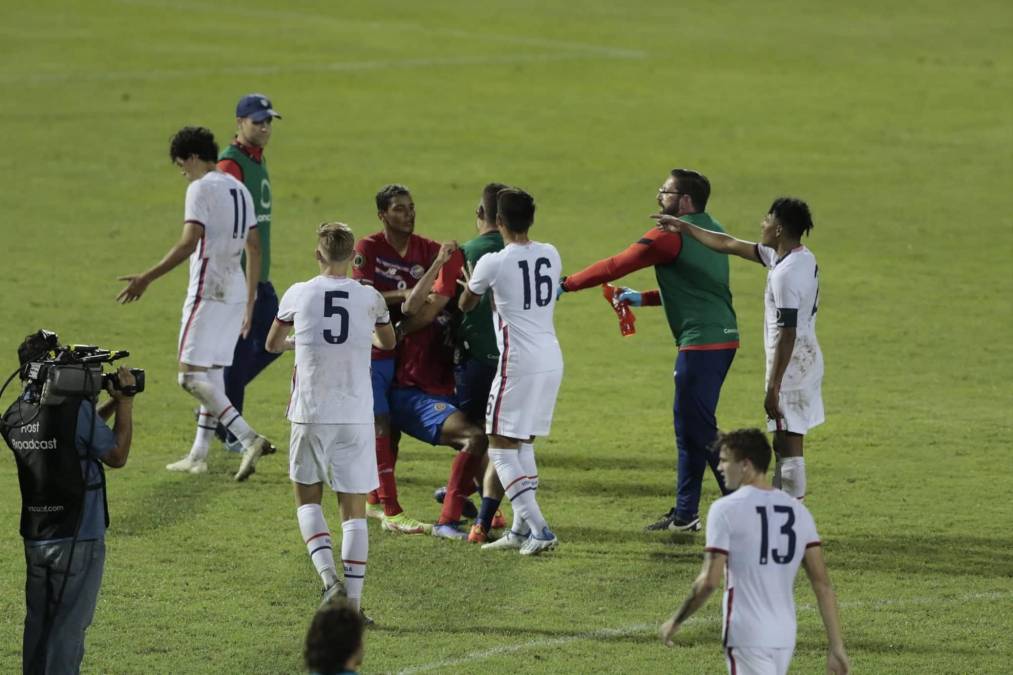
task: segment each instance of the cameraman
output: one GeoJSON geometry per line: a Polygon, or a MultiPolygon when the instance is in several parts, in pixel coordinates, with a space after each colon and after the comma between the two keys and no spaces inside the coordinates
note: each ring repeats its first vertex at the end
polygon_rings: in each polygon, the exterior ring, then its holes
{"type": "Polygon", "coordinates": [[[23,673],[78,673],[84,653],[84,634],[93,617],[103,573],[105,552],[104,536],[108,521],[103,463],[116,469],[125,465],[131,445],[134,375],[124,367],[117,369],[118,390],[109,382],[106,387],[111,399],[96,408],[97,397],[67,397],[57,404],[41,405],[40,396],[42,384],[29,378],[29,363],[46,359],[57,343],[55,334],[42,331],[27,337],[18,350],[24,391],[3,416],[0,431],[16,458],[22,497],[21,533],[24,539],[27,570],[25,623],[23,641],[23,673]],[[112,430],[102,421],[116,415],[112,430]]]}

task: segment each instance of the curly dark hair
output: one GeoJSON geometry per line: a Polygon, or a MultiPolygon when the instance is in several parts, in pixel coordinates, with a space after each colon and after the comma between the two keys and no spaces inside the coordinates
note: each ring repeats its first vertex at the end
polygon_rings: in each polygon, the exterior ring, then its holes
{"type": "Polygon", "coordinates": [[[759,473],[766,473],[771,460],[772,450],[766,435],[758,428],[745,428],[726,432],[720,433],[713,446],[715,453],[724,447],[738,460],[748,459],[759,473]]]}
{"type": "Polygon", "coordinates": [[[212,132],[204,127],[187,126],[178,131],[171,139],[169,152],[171,161],[175,163],[178,160],[185,160],[195,155],[204,161],[216,162],[218,157],[219,149],[212,132]]]}
{"type": "Polygon", "coordinates": [[[385,186],[378,191],[375,198],[377,210],[380,212],[386,211],[395,197],[402,195],[410,195],[410,191],[406,186],[399,184],[390,184],[385,186]]]}
{"type": "Polygon", "coordinates": [[[780,197],[775,199],[768,212],[790,233],[794,236],[800,238],[805,234],[809,234],[813,227],[811,213],[807,203],[801,199],[790,197],[780,197]]]}
{"type": "Polygon", "coordinates": [[[359,611],[346,600],[338,598],[320,608],[314,616],[307,634],[304,651],[304,659],[307,670],[324,675],[335,674],[343,671],[347,662],[360,648],[363,642],[364,624],[359,611]]]}

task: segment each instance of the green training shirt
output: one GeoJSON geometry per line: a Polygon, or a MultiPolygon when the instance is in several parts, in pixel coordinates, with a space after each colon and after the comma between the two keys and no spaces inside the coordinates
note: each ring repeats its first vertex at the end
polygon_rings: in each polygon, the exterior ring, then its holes
{"type": "MultiPolygon", "coordinates": [[[[492,314],[491,293],[486,293],[475,308],[470,312],[462,315],[457,326],[456,341],[459,348],[466,357],[485,361],[493,365],[498,364],[499,354],[492,314]]],[[[501,235],[497,230],[479,236],[461,245],[461,249],[469,269],[473,269],[479,259],[486,254],[501,250],[505,247],[501,235]]]]}
{"type": "MultiPolygon", "coordinates": [[[[260,162],[255,161],[235,145],[231,144],[220,153],[219,160],[228,159],[236,162],[241,167],[243,175],[243,182],[252,195],[257,219],[257,227],[261,241],[262,261],[260,279],[261,283],[269,280],[271,257],[270,239],[272,212],[272,199],[270,183],[265,159],[262,155],[260,162]]],[[[245,252],[242,260],[245,268],[245,252]]]]}

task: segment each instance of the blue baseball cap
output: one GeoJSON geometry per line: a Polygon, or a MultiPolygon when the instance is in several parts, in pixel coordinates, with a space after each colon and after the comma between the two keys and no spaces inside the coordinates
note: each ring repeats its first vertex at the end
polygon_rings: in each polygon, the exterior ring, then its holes
{"type": "Polygon", "coordinates": [[[261,122],[270,117],[281,119],[281,115],[274,110],[270,100],[262,94],[254,93],[242,97],[237,104],[236,111],[237,118],[244,118],[249,117],[255,122],[261,122]]]}

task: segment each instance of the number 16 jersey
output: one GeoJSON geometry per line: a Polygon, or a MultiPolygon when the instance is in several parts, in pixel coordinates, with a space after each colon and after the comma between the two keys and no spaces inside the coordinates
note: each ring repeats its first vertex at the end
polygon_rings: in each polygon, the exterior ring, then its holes
{"type": "Polygon", "coordinates": [[[364,424],[373,422],[373,405],[370,369],[373,326],[390,323],[389,312],[382,296],[373,288],[344,277],[331,277],[320,275],[309,281],[295,284],[285,292],[280,302],[276,322],[295,326],[295,367],[293,372],[291,396],[287,414],[289,421],[296,423],[338,424],[364,424]]]}
{"type": "Polygon", "coordinates": [[[794,648],[796,636],[796,613],[793,591],[794,581],[806,549],[820,544],[813,518],[804,505],[779,489],[762,490],[751,486],[742,486],[732,493],[715,501],[708,512],[705,551],[727,554],[723,611],[723,634],[725,647],[794,648]]]}
{"type": "Polygon", "coordinates": [[[476,264],[469,283],[469,291],[483,296],[490,288],[493,294],[494,319],[500,356],[500,372],[504,375],[532,374],[561,370],[563,366],[561,350],[555,334],[553,319],[557,288],[561,274],[561,259],[555,247],[550,244],[531,241],[522,244],[510,243],[500,251],[486,254],[476,264]]]}

